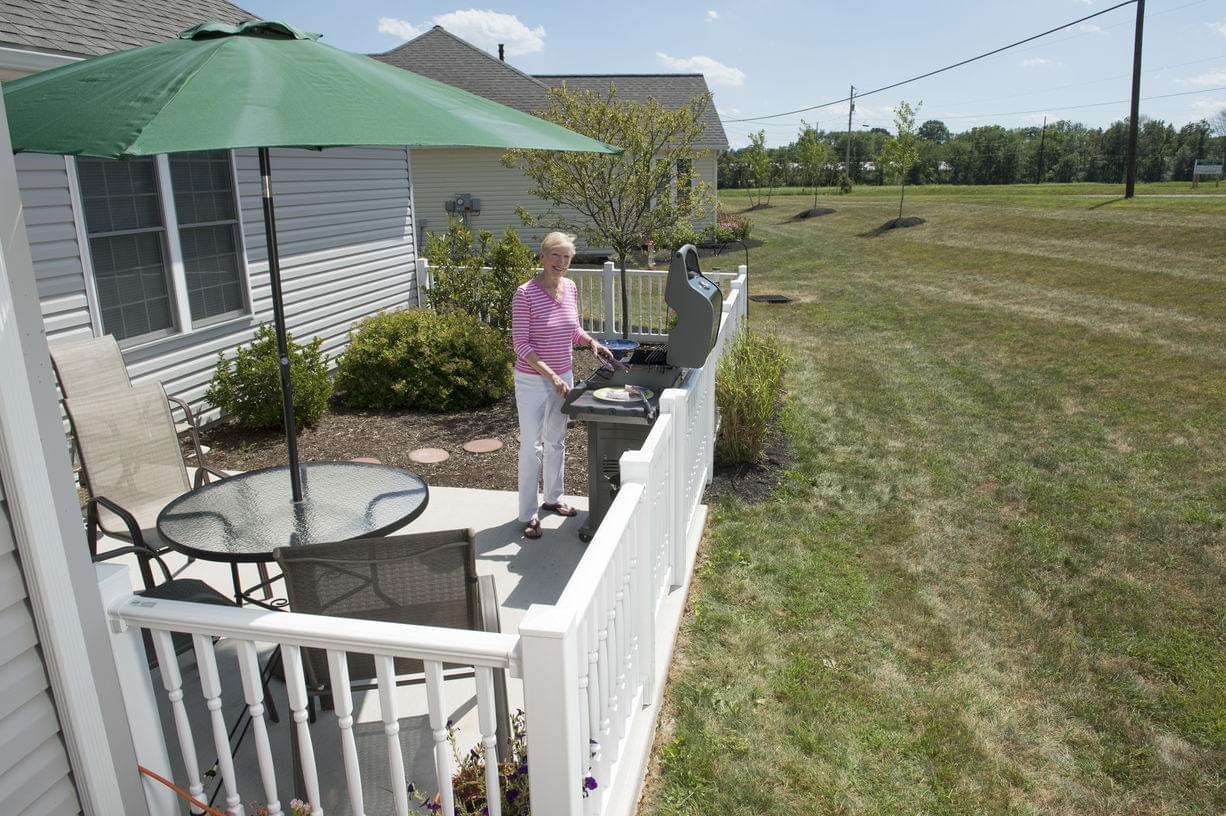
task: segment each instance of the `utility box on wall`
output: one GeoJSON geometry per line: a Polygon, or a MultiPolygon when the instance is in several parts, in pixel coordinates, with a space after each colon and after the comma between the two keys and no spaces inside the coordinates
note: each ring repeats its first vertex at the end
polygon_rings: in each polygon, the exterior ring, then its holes
{"type": "Polygon", "coordinates": [[[449,213],[459,215],[467,226],[469,225],[471,216],[480,214],[480,199],[474,197],[469,193],[458,193],[449,200],[444,203],[444,209],[449,213]]]}

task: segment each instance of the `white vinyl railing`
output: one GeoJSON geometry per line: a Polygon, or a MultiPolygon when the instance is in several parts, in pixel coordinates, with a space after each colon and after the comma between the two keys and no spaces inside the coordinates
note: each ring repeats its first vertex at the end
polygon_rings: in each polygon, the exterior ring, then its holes
{"type": "MultiPolygon", "coordinates": [[[[556,604],[530,606],[516,634],[472,632],[371,621],[356,627],[349,619],[148,599],[132,595],[123,567],[99,565],[100,584],[113,636],[112,645],[141,765],[168,778],[172,776],[166,738],[158,724],[157,702],[141,641],[141,630],[150,630],[158,659],[160,683],[176,729],[172,737],[184,775],[177,784],[199,800],[204,793],[200,757],[215,755],[224,801],[218,810],[244,816],[244,802],[261,798],[272,816],[290,812],[276,791],[291,789],[288,780],[278,781],[269,737],[257,654],[271,645],[280,646],[303,790],[314,815],[322,814],[320,776],[308,721],[307,692],[299,654],[302,648],[327,649],[348,807],[353,814],[365,813],[346,654],[359,653],[376,657],[379,714],[386,737],[385,763],[398,815],[411,813],[400,741],[393,660],[412,657],[424,661],[428,716],[442,813],[453,813],[452,754],[448,739],[444,667],[472,667],[476,677],[476,706],[487,771],[490,813],[499,813],[493,675],[497,669],[522,679],[528,745],[532,812],[554,816],[623,816],[632,812],[646,762],[663,682],[705,518],[701,495],[710,478],[715,428],[714,379],[723,347],[745,316],[744,272],[728,284],[717,345],[703,368],[691,370],[679,386],[660,395],[660,414],[641,449],[622,454],[619,491],[556,604]],[[223,711],[223,685],[233,693],[235,680],[250,718],[261,790],[240,792],[223,711]],[[204,735],[192,727],[170,632],[191,634],[208,722],[204,735]],[[220,676],[214,640],[223,637],[238,656],[239,678],[220,676]],[[583,781],[590,773],[599,785],[586,796],[583,781]]],[[[146,792],[152,816],[183,812],[161,787],[151,783],[146,792]]]]}
{"type": "MultiPolygon", "coordinates": [[[[585,329],[609,338],[622,336],[623,317],[621,295],[621,275],[612,262],[606,262],[601,270],[572,268],[567,274],[577,285],[579,317],[585,329]]],[[[667,339],[669,328],[669,316],[664,294],[668,271],[666,267],[653,269],[627,269],[628,312],[631,316],[628,337],[639,342],[661,342],[667,339]]],[[[703,273],[721,288],[726,299],[730,296],[732,283],[746,268],[742,264],[736,273],[719,271],[713,266],[703,273]]],[[[434,276],[426,259],[418,259],[416,268],[419,285],[423,294],[432,286],[434,276]]]]}

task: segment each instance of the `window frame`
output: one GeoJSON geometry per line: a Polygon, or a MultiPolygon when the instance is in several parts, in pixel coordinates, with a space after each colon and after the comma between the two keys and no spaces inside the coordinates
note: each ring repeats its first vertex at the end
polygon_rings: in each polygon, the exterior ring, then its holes
{"type": "MultiPolygon", "coordinates": [[[[192,317],[183,252],[180,237],[181,224],[177,215],[169,154],[155,155],[156,179],[163,223],[162,235],[166,276],[174,323],[168,328],[118,340],[119,345],[125,349],[150,345],[185,336],[231,322],[250,321],[254,316],[252,285],[235,150],[227,150],[234,201],[238,270],[243,301],[242,309],[194,321],[192,317]]],[[[102,336],[106,331],[102,323],[101,306],[85,215],[76,160],[75,156],[65,156],[78,247],[85,280],[85,293],[90,315],[90,324],[95,336],[102,336]]]]}

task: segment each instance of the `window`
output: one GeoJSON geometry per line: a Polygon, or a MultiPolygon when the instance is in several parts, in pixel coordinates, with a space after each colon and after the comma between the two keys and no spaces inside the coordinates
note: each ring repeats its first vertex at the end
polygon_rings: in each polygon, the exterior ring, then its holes
{"type": "Polygon", "coordinates": [[[245,309],[239,259],[238,227],[229,156],[224,150],[176,154],[169,157],[191,317],[194,325],[216,318],[240,313],[245,309]]]}
{"type": "Polygon", "coordinates": [[[693,167],[691,159],[678,159],[676,163],[676,171],[677,185],[678,189],[687,189],[693,187],[693,167]]]}
{"type": "Polygon", "coordinates": [[[247,312],[232,170],[227,150],[173,154],[165,162],[151,157],[122,161],[78,158],[77,169],[103,331],[121,340],[149,339],[195,328],[247,312]],[[173,208],[167,207],[166,190],[172,196],[173,208]],[[167,230],[167,220],[174,218],[173,232],[167,230]]]}

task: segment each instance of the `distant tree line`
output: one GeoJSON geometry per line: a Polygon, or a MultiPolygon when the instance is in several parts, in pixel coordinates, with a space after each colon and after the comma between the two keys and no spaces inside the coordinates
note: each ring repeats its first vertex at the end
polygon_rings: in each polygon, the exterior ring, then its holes
{"type": "MultiPolygon", "coordinates": [[[[919,158],[910,168],[905,183],[1006,184],[1046,182],[1094,182],[1121,183],[1125,180],[1128,133],[1127,121],[1118,121],[1103,129],[1063,120],[1046,125],[1008,129],[995,125],[974,128],[954,135],[941,120],[929,119],[917,128],[919,158]]],[[[820,131],[806,125],[792,144],[767,148],[759,137],[748,147],[721,154],[718,166],[718,186],[723,189],[814,185],[815,180],[806,169],[805,155],[812,155],[814,143],[828,145],[831,155],[816,179],[818,186],[837,185],[844,172],[848,133],[844,131],[820,131]]],[[[1226,158],[1226,109],[1210,121],[1191,122],[1178,129],[1163,121],[1142,117],[1138,133],[1137,178],[1141,181],[1190,180],[1196,158],[1226,158]]],[[[851,133],[850,177],[853,184],[884,184],[892,181],[881,151],[892,133],[881,127],[851,133]]]]}

